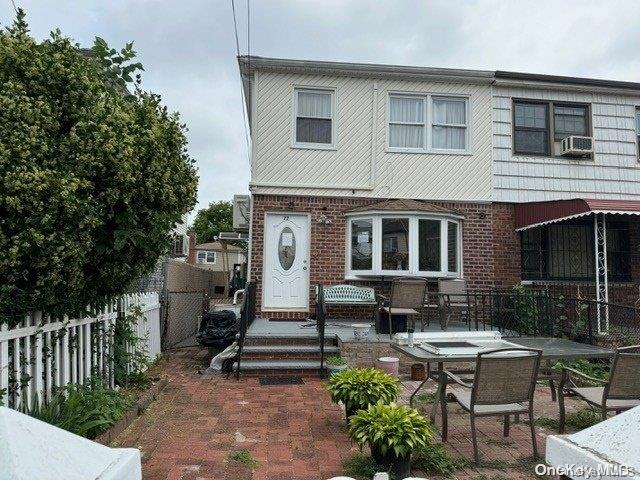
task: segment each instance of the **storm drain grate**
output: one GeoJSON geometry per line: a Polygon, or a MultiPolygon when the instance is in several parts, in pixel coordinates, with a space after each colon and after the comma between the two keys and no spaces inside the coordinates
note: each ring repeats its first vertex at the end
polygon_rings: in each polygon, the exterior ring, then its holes
{"type": "Polygon", "coordinates": [[[298,376],[267,376],[263,377],[259,377],[259,381],[260,385],[295,385],[304,384],[302,377],[298,376]]]}

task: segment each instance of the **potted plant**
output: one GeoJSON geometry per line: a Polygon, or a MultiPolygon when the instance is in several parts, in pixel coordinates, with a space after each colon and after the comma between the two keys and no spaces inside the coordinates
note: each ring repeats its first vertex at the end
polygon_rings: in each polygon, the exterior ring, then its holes
{"type": "Polygon", "coordinates": [[[326,358],[325,363],[330,377],[334,375],[348,368],[346,361],[339,355],[333,355],[326,358]]]}
{"type": "Polygon", "coordinates": [[[374,368],[356,369],[351,368],[344,370],[333,375],[329,378],[327,388],[334,403],[342,402],[345,406],[347,419],[360,409],[364,409],[379,402],[388,403],[395,401],[400,391],[398,379],[390,374],[374,368]]]}
{"type": "Polygon", "coordinates": [[[425,447],[431,435],[431,430],[428,421],[415,409],[393,403],[388,404],[378,403],[358,412],[350,418],[350,426],[349,433],[351,438],[360,445],[369,444],[373,460],[378,464],[389,466],[392,473],[397,480],[404,479],[410,476],[410,463],[412,450],[425,447]]]}

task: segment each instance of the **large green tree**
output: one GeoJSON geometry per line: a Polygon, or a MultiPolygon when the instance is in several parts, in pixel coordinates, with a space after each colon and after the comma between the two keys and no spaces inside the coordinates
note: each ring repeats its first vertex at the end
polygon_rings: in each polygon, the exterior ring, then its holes
{"type": "Polygon", "coordinates": [[[41,43],[30,36],[23,12],[19,11],[13,26],[0,33],[0,322],[14,319],[28,310],[43,310],[55,313],[72,313],[88,304],[99,304],[107,298],[122,293],[134,279],[152,269],[160,255],[167,251],[171,228],[196,204],[197,172],[186,148],[185,128],[177,114],[168,112],[159,96],[142,90],[139,71],[143,66],[132,61],[135,55],[131,43],[118,52],[99,39],[91,52],[84,50],[57,31],[41,43]]]}
{"type": "Polygon", "coordinates": [[[199,210],[196,215],[192,228],[197,235],[197,239],[198,243],[213,242],[215,238],[220,232],[225,231],[229,232],[233,230],[233,207],[231,202],[227,201],[211,202],[207,207],[199,210]]]}

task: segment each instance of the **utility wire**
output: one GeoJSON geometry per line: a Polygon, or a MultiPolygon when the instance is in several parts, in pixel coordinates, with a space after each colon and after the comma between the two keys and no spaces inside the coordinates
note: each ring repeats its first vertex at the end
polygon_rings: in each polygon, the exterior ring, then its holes
{"type": "MultiPolygon", "coordinates": [[[[244,129],[245,138],[245,142],[247,150],[247,156],[250,165],[251,163],[251,156],[249,144],[249,136],[247,128],[248,116],[245,99],[245,94],[243,86],[244,84],[244,79],[240,70],[240,88],[242,108],[242,121],[244,129]]],[[[231,0],[234,28],[236,47],[237,56],[240,57],[240,50],[238,32],[235,8],[235,4],[234,0],[231,0]]]]}

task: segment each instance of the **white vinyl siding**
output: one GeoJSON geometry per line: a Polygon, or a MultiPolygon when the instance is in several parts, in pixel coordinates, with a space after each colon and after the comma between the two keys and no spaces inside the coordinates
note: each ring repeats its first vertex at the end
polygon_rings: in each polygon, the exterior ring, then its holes
{"type": "MultiPolygon", "coordinates": [[[[493,135],[493,197],[496,202],[524,202],[579,198],[640,199],[640,169],[638,165],[638,138],[636,128],[636,109],[640,104],[640,98],[627,95],[583,92],[504,86],[494,86],[492,103],[493,135]],[[589,132],[594,141],[594,153],[591,159],[568,158],[555,155],[537,155],[513,152],[513,101],[520,99],[550,102],[559,105],[588,105],[589,132]]],[[[558,149],[559,142],[555,142],[555,148],[558,149]]]]}
{"type": "Polygon", "coordinates": [[[398,276],[414,275],[435,278],[447,277],[458,278],[462,276],[461,265],[462,246],[461,223],[457,218],[415,214],[391,214],[377,213],[347,218],[347,245],[346,252],[347,278],[387,275],[398,276]]]}
{"type": "Polygon", "coordinates": [[[398,79],[377,79],[353,77],[257,71],[255,77],[251,126],[253,161],[251,171],[251,191],[256,194],[381,198],[404,198],[461,201],[491,201],[491,86],[450,81],[425,81],[398,79]],[[446,159],[440,151],[431,153],[425,150],[397,151],[388,147],[389,112],[389,95],[409,91],[409,96],[460,97],[469,99],[467,116],[468,134],[467,150],[446,152],[446,159]],[[333,129],[335,146],[331,147],[296,147],[294,138],[296,110],[294,92],[295,88],[312,90],[321,88],[334,91],[333,129]]]}

